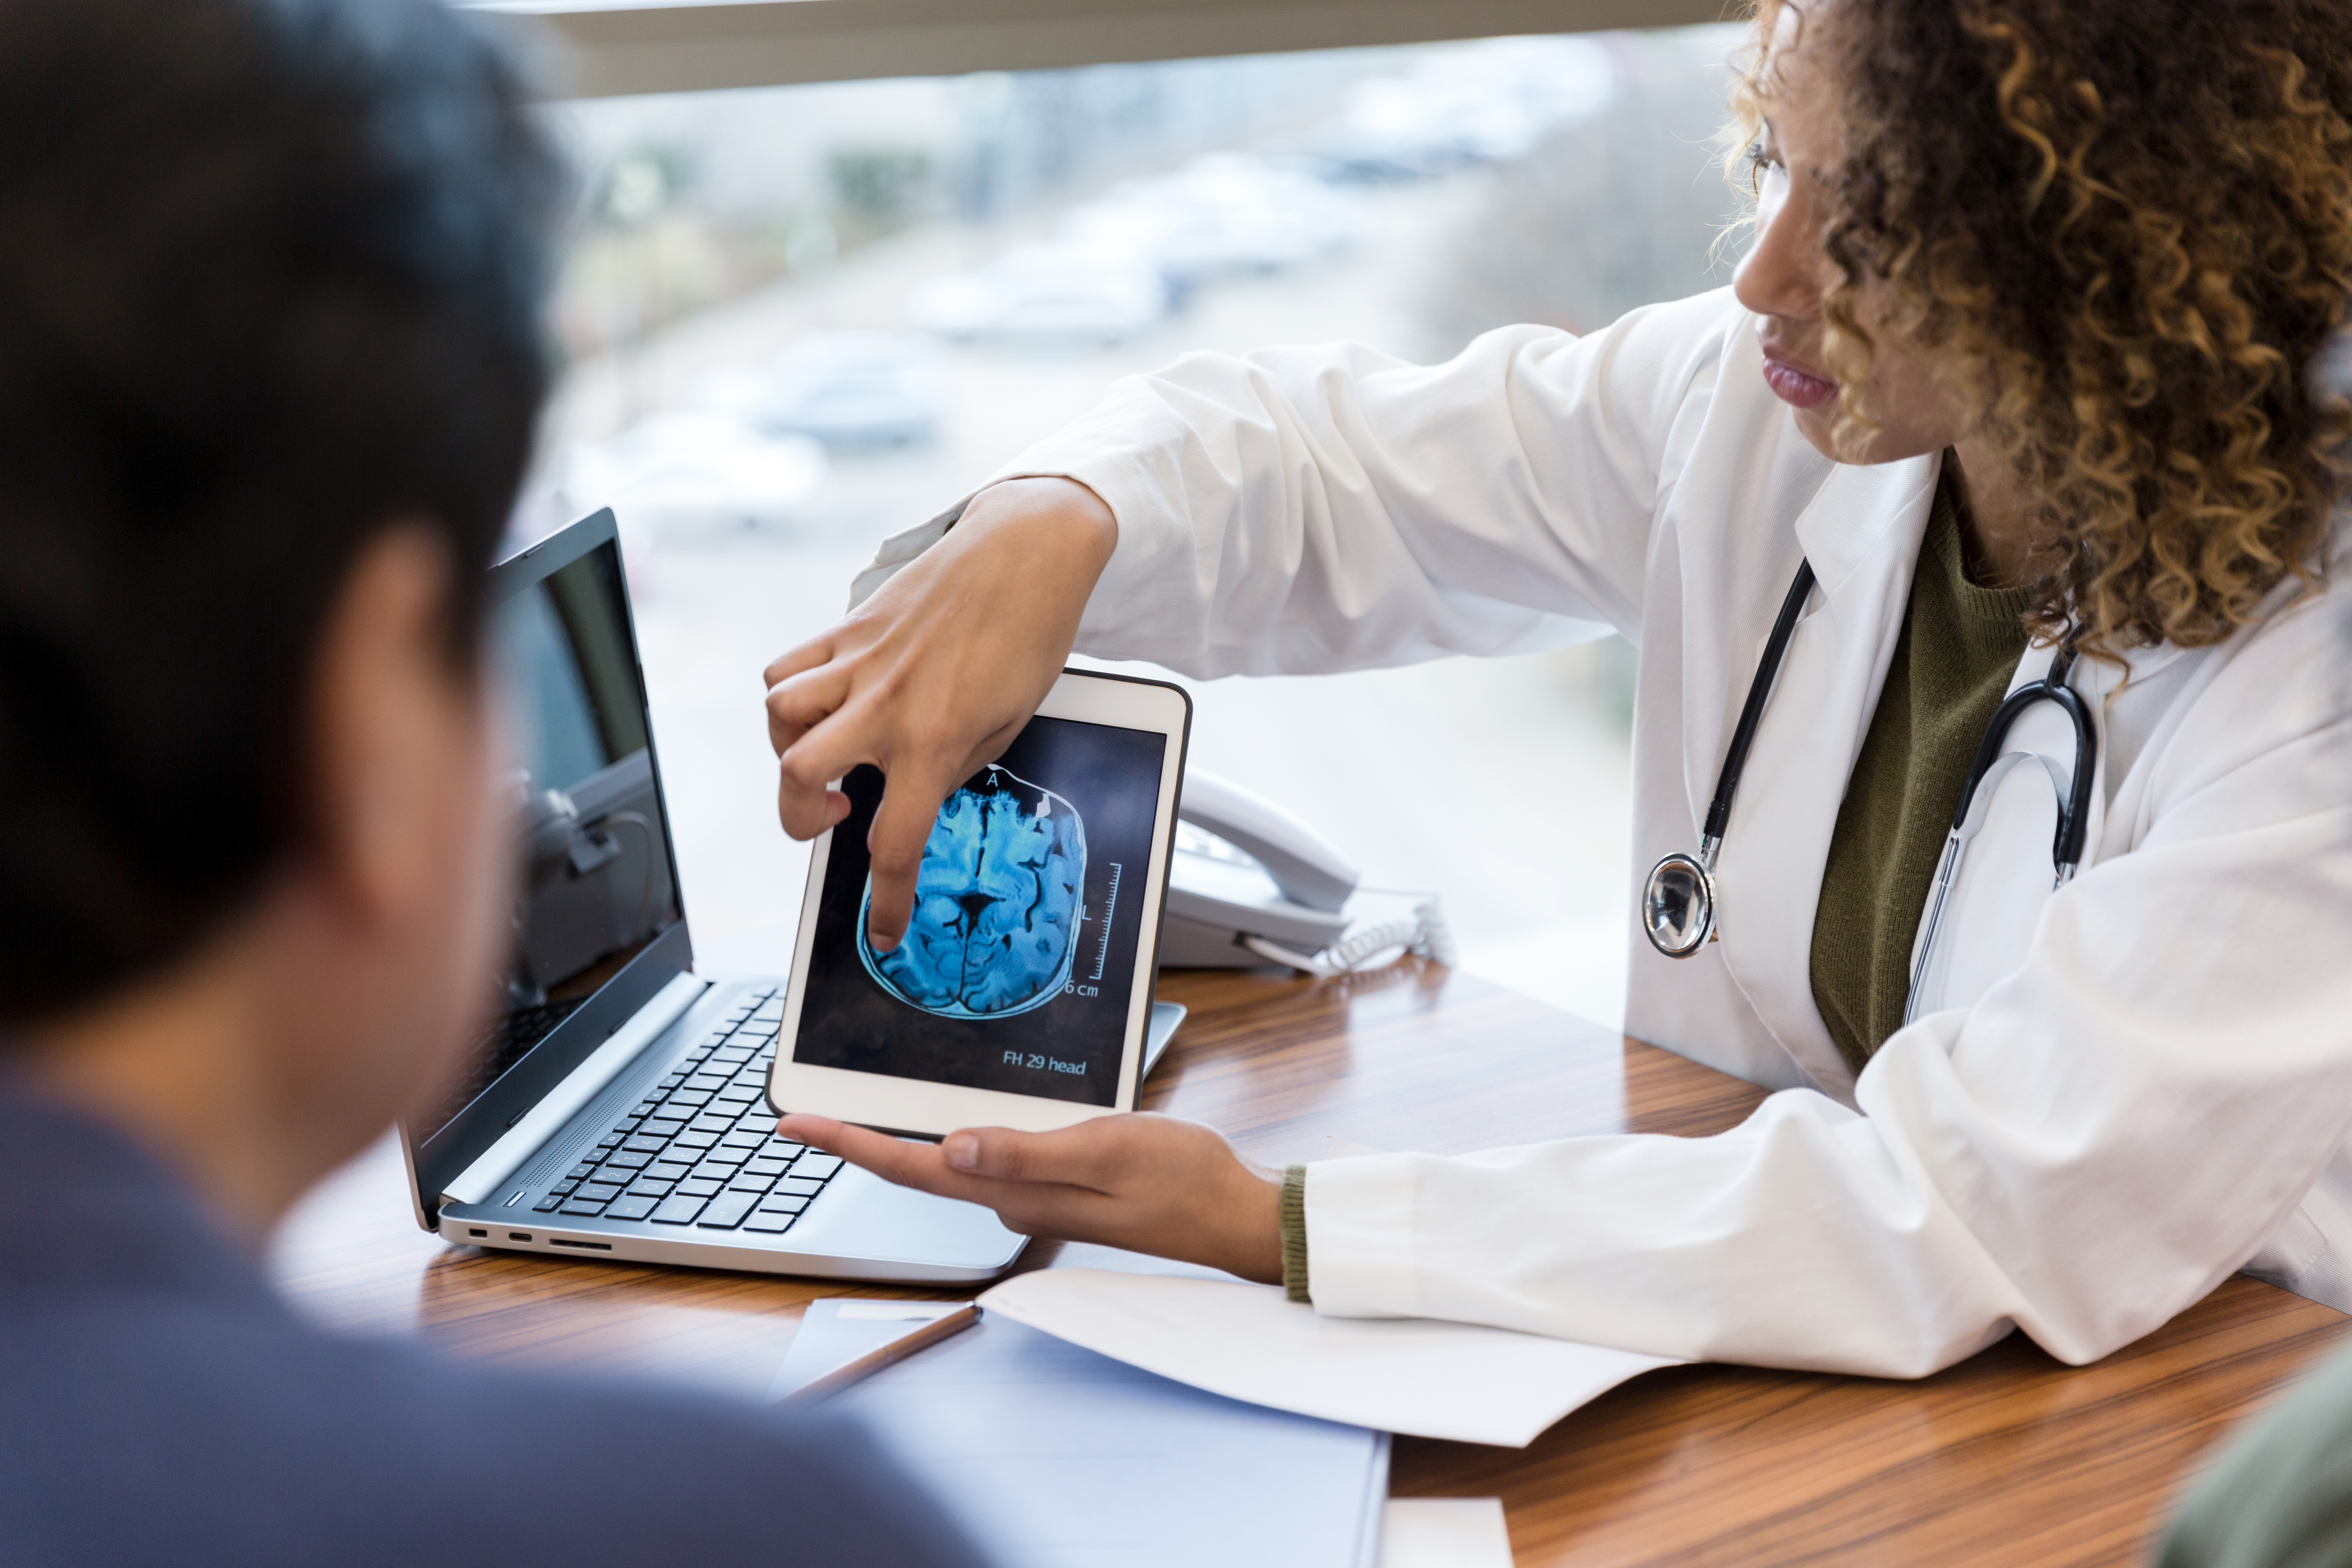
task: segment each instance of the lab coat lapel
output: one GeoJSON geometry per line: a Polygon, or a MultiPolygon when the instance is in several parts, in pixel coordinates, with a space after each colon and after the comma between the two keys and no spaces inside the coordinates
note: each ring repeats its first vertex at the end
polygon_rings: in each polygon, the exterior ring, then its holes
{"type": "Polygon", "coordinates": [[[1722,846],[1717,871],[1721,953],[1728,973],[1791,1059],[1825,1090],[1850,1100],[1852,1079],[1818,1013],[1810,985],[1810,951],[1821,883],[1837,813],[1899,633],[1939,462],[1933,457],[1874,467],[1840,466],[1797,520],[1796,532],[1819,582],[1813,605],[1797,626],[1767,710],[1759,724],[1722,846]]]}

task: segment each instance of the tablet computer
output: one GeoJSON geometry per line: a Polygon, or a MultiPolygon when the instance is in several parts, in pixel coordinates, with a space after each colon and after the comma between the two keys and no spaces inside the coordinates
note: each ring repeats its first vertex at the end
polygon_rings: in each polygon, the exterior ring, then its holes
{"type": "Polygon", "coordinates": [[[910,928],[897,949],[879,954],[865,938],[870,887],[866,837],[882,793],[883,774],[868,765],[841,781],[851,812],[814,842],[769,1096],[772,1105],[902,1133],[933,1136],[972,1124],[1044,1131],[1136,1106],[1192,707],[1182,689],[1169,683],[1066,669],[1034,717],[993,763],[973,773],[944,803],[926,844],[910,928]]]}

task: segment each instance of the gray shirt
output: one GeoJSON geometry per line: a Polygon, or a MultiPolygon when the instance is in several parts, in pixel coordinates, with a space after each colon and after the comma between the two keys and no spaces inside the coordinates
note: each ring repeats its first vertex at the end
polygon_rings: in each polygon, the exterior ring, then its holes
{"type": "Polygon", "coordinates": [[[2229,1447],[2189,1492],[2159,1552],[2158,1568],[2352,1568],[2352,1355],[2343,1355],[2326,1364],[2286,1401],[2229,1447]]]}

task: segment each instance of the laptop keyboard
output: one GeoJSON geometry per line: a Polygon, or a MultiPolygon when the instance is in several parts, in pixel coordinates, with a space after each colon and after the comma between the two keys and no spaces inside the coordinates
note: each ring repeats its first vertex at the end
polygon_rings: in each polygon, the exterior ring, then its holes
{"type": "Polygon", "coordinates": [[[782,996],[772,991],[748,996],[711,1036],[680,1058],[672,1070],[533,1205],[535,1212],[639,1221],[705,1230],[785,1232],[841,1167],[842,1161],[774,1136],[775,1115],[764,1093],[781,1021],[782,996]]]}

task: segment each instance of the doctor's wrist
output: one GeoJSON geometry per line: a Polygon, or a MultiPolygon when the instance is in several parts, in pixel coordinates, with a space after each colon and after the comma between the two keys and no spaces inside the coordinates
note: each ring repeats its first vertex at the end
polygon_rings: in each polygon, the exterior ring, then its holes
{"type": "Polygon", "coordinates": [[[1115,514],[1093,489],[1067,478],[1039,476],[1002,480],[975,493],[949,531],[969,535],[977,531],[1018,532],[1027,543],[1048,545],[1056,558],[1087,572],[1089,585],[1107,565],[1118,543],[1118,529],[1115,514]]]}

